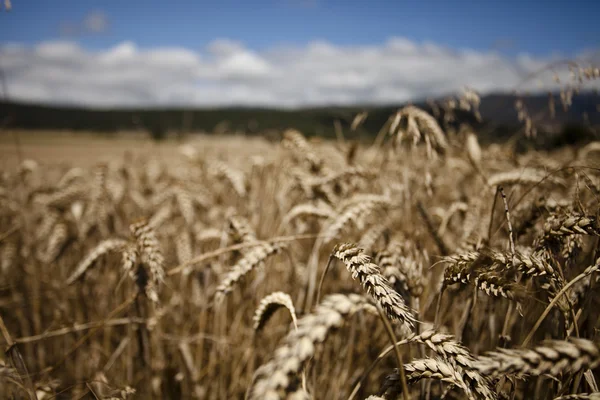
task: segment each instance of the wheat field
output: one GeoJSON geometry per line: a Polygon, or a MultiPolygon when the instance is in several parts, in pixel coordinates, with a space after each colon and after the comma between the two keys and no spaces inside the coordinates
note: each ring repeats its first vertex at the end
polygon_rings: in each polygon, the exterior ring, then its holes
{"type": "MultiPolygon", "coordinates": [[[[196,140],[183,145],[135,145],[105,149],[102,157],[83,146],[52,152],[37,147],[13,165],[4,165],[0,182],[0,332],[4,353],[0,360],[0,394],[7,399],[504,399],[600,399],[597,383],[600,348],[598,339],[600,246],[600,142],[550,151],[515,152],[514,143],[480,146],[476,132],[466,128],[452,130],[421,109],[409,106],[392,115],[375,142],[311,139],[294,129],[283,131],[279,143],[241,137],[196,140]]],[[[355,129],[367,115],[359,115],[350,128],[355,129]]],[[[2,144],[2,154],[8,154],[10,141],[2,144]]]]}

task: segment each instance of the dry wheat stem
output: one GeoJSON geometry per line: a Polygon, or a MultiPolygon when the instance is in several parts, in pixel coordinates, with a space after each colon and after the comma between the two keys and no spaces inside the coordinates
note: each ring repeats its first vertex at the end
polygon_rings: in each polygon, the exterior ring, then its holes
{"type": "MultiPolygon", "coordinates": [[[[86,341],[99,330],[102,326],[102,325],[91,328],[89,332],[83,336],[74,344],[72,348],[65,353],[59,360],[59,361],[41,371],[40,374],[46,374],[51,372],[55,370],[62,365],[73,352],[74,352],[86,341]]],[[[106,320],[110,320],[133,304],[137,297],[137,293],[127,299],[108,314],[106,320]]]]}
{"type": "Polygon", "coordinates": [[[30,343],[78,332],[86,330],[104,327],[109,327],[133,324],[146,324],[147,322],[145,319],[134,317],[122,318],[91,322],[80,324],[75,324],[71,327],[67,327],[51,331],[47,331],[41,334],[26,337],[22,337],[15,339],[15,343],[30,343]]]}
{"type": "Polygon", "coordinates": [[[538,319],[521,345],[526,346],[533,337],[533,336],[545,318],[560,299],[569,289],[579,281],[585,278],[591,274],[598,271],[600,268],[600,258],[598,258],[595,263],[595,264],[589,267],[582,273],[576,277],[563,287],[554,297],[550,303],[546,308],[542,314],[538,319]]]}

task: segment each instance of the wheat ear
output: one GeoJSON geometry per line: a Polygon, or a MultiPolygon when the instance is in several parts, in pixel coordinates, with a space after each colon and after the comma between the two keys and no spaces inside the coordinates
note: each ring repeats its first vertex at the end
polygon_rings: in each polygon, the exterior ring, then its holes
{"type": "Polygon", "coordinates": [[[139,260],[143,266],[147,266],[149,270],[149,278],[146,283],[145,288],[146,295],[154,302],[158,302],[158,289],[163,283],[165,274],[164,269],[164,260],[156,234],[153,228],[144,220],[130,225],[130,229],[136,241],[139,260]]]}
{"type": "Polygon", "coordinates": [[[600,364],[600,350],[597,344],[585,339],[572,338],[567,341],[548,341],[537,347],[530,349],[499,349],[494,352],[489,352],[484,356],[480,356],[473,364],[474,368],[484,375],[494,377],[506,374],[539,376],[545,374],[556,376],[566,373],[575,373],[587,369],[592,369],[600,364]]]}
{"type": "Polygon", "coordinates": [[[283,243],[271,243],[265,242],[256,246],[246,253],[243,258],[234,265],[221,281],[216,290],[214,299],[216,304],[220,304],[224,300],[225,296],[233,290],[233,287],[262,262],[272,255],[279,253],[282,249],[287,246],[283,243]]]}
{"type": "Polygon", "coordinates": [[[253,318],[255,331],[260,331],[275,312],[282,307],[286,308],[290,314],[295,328],[297,329],[297,320],[295,308],[291,297],[286,293],[279,291],[266,296],[261,300],[257,309],[256,310],[253,318]]]}
{"type": "MultiPolygon", "coordinates": [[[[404,368],[407,380],[410,384],[423,379],[437,379],[449,383],[458,387],[463,390],[469,399],[476,399],[468,386],[464,380],[460,370],[450,363],[439,358],[426,358],[416,360],[412,362],[404,364],[404,368]]],[[[399,374],[396,369],[395,372],[387,376],[381,389],[380,394],[388,394],[393,398],[401,393],[400,378],[399,374]]]]}
{"type": "Polygon", "coordinates": [[[363,254],[363,250],[350,243],[343,243],[335,246],[331,255],[340,260],[345,264],[353,279],[358,279],[366,292],[371,295],[376,302],[381,306],[391,320],[398,320],[406,324],[411,327],[414,325],[415,319],[410,310],[402,298],[392,287],[388,280],[381,275],[379,268],[376,264],[372,263],[371,257],[363,254]]]}
{"type": "Polygon", "coordinates": [[[289,398],[300,390],[300,380],[299,373],[310,359],[315,355],[318,345],[322,344],[333,330],[340,328],[348,317],[359,311],[366,309],[373,313],[377,313],[376,309],[362,296],[354,294],[345,295],[341,294],[334,294],[328,296],[318,305],[313,313],[304,316],[298,320],[298,329],[290,332],[285,339],[283,343],[275,352],[273,358],[256,371],[253,384],[249,391],[249,400],[267,399],[271,400],[289,398]]]}
{"type": "Polygon", "coordinates": [[[85,274],[85,273],[96,260],[105,254],[116,250],[120,250],[128,243],[126,240],[118,239],[109,239],[99,243],[77,266],[72,274],[67,278],[66,282],[67,286],[72,284],[85,274]]]}

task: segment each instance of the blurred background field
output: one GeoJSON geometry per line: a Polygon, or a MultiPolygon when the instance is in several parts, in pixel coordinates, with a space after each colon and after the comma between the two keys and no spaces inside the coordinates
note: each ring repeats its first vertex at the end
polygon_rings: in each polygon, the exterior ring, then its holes
{"type": "Polygon", "coordinates": [[[247,157],[264,151],[268,144],[267,140],[261,137],[252,137],[232,134],[226,135],[192,134],[183,141],[172,138],[163,142],[156,142],[146,131],[128,132],[121,132],[109,135],[98,132],[53,131],[49,130],[37,131],[15,129],[4,132],[0,137],[1,169],[8,170],[16,168],[22,160],[29,159],[45,164],[69,165],[83,167],[90,167],[98,163],[123,159],[129,153],[133,155],[150,156],[166,161],[181,158],[180,147],[186,144],[192,146],[202,153],[231,158],[234,153],[241,161],[247,157]]]}

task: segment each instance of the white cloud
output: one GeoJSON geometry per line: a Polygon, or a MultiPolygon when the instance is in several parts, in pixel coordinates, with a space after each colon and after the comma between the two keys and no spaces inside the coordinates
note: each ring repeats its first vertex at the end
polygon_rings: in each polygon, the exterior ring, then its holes
{"type": "Polygon", "coordinates": [[[109,50],[99,54],[98,60],[103,63],[108,64],[114,64],[116,65],[133,59],[136,53],[136,47],[134,43],[128,41],[120,44],[114,47],[109,50]]]}
{"type": "MultiPolygon", "coordinates": [[[[197,106],[250,105],[285,107],[332,104],[392,103],[443,95],[459,91],[466,85],[483,93],[495,91],[511,91],[527,76],[556,60],[558,56],[539,57],[523,54],[511,59],[492,51],[456,50],[430,43],[419,43],[403,38],[391,38],[383,44],[366,46],[338,46],[321,41],[298,47],[281,47],[260,51],[252,51],[239,42],[222,39],[213,42],[203,51],[172,47],[168,48],[140,49],[132,42],[124,42],[103,51],[89,51],[70,41],[44,42],[32,47],[9,45],[0,46],[0,67],[5,75],[10,97],[17,100],[47,103],[62,103],[104,107],[113,106],[193,105],[197,106]]],[[[542,76],[542,85],[534,79],[520,89],[547,90],[552,84],[552,71],[542,76]]],[[[598,53],[590,50],[581,54],[599,61],[598,53]]],[[[569,70],[563,67],[561,75],[566,82],[569,70]]]]}
{"type": "Polygon", "coordinates": [[[68,42],[54,41],[56,42],[45,42],[40,44],[35,47],[36,54],[41,57],[48,60],[65,60],[69,58],[76,57],[80,53],[80,49],[76,44],[68,42]]]}
{"type": "Polygon", "coordinates": [[[109,30],[110,24],[108,17],[103,11],[92,11],[81,20],[77,21],[65,21],[61,23],[59,28],[61,35],[69,37],[73,37],[90,34],[101,34],[106,32],[109,30]]]}
{"type": "Polygon", "coordinates": [[[103,12],[99,11],[94,11],[86,16],[83,22],[83,26],[88,32],[99,33],[103,32],[107,30],[109,26],[109,22],[107,16],[103,12]]]}

